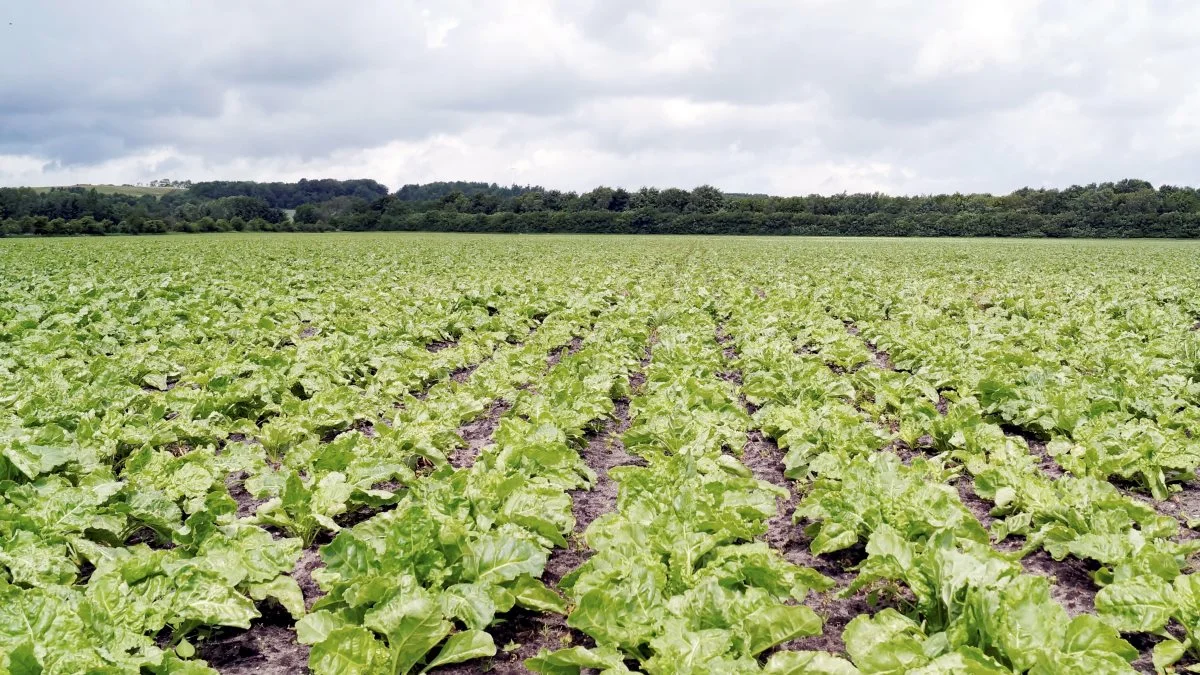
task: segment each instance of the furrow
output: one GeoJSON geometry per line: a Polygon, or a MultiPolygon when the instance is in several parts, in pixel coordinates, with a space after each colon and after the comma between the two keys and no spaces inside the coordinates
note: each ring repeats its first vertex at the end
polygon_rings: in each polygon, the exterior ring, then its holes
{"type": "Polygon", "coordinates": [[[487,408],[485,413],[461,425],[456,431],[466,444],[452,451],[447,458],[448,462],[456,468],[467,468],[473,465],[483,448],[492,442],[493,435],[499,425],[501,417],[511,409],[511,404],[503,400],[496,400],[487,408]]]}
{"type": "Polygon", "coordinates": [[[234,632],[222,630],[197,645],[197,655],[222,675],[284,675],[308,672],[309,646],[297,643],[290,617],[285,616],[255,621],[248,630],[234,632]]]}

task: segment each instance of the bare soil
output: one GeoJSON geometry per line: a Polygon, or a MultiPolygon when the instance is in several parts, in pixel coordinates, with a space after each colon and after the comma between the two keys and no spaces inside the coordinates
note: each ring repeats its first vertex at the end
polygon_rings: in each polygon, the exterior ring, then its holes
{"type": "Polygon", "coordinates": [[[883,370],[892,371],[896,370],[892,362],[889,354],[885,351],[879,350],[873,342],[867,341],[865,344],[872,353],[873,359],[876,365],[883,370]]]}
{"type": "Polygon", "coordinates": [[[438,340],[426,344],[426,350],[432,353],[436,353],[446,349],[454,347],[458,344],[458,340],[438,340]]]}
{"type": "Polygon", "coordinates": [[[244,481],[248,477],[245,471],[239,471],[228,475],[225,480],[225,484],[231,496],[237,504],[236,517],[241,518],[248,517],[255,514],[259,505],[266,501],[256,498],[245,489],[244,481]]]}
{"type": "MultiPolygon", "coordinates": [[[[549,556],[542,579],[551,586],[556,586],[563,577],[587,560],[591,552],[580,536],[587,526],[598,517],[615,509],[618,486],[607,475],[613,467],[633,464],[644,465],[644,460],[626,453],[620,437],[629,427],[629,401],[617,400],[611,420],[607,420],[601,429],[587,435],[585,445],[580,452],[582,458],[597,475],[597,480],[590,490],[571,490],[575,530],[565,549],[557,548],[549,556]]],[[[445,675],[486,672],[493,673],[527,673],[522,661],[537,654],[541,649],[554,650],[574,645],[594,646],[594,642],[585,635],[566,626],[565,617],[528,611],[518,608],[505,615],[503,623],[489,627],[498,648],[498,654],[487,662],[469,662],[437,669],[431,672],[445,675]]],[[[630,375],[631,382],[641,372],[630,375]]]]}
{"type": "Polygon", "coordinates": [[[457,468],[464,468],[472,465],[482,449],[492,441],[492,437],[499,423],[501,416],[511,408],[511,403],[501,400],[493,403],[484,415],[461,426],[458,431],[459,435],[466,442],[466,446],[455,449],[448,458],[450,464],[457,468]]]}
{"type": "MultiPolygon", "coordinates": [[[[740,387],[743,382],[741,372],[734,370],[726,370],[720,372],[717,374],[720,379],[740,387]]],[[[734,350],[730,349],[726,349],[726,358],[734,358],[737,356],[729,354],[734,350]]]]}
{"type": "MultiPolygon", "coordinates": [[[[1156,673],[1152,659],[1153,647],[1166,638],[1148,633],[1137,633],[1135,634],[1122,634],[1123,638],[1139,651],[1139,656],[1131,665],[1138,673],[1156,673]]],[[[1196,659],[1186,654],[1182,659],[1173,666],[1173,672],[1186,672],[1187,667],[1197,663],[1196,659]]],[[[1166,628],[1167,632],[1180,641],[1184,641],[1186,636],[1182,626],[1173,621],[1166,628]]]]}
{"type": "MultiPolygon", "coordinates": [[[[787,490],[787,497],[778,498],[776,515],[768,520],[765,541],[791,563],[812,568],[838,581],[840,586],[847,584],[856,576],[847,568],[866,558],[861,546],[829,556],[815,556],[809,551],[810,541],[803,531],[803,526],[792,522],[793,513],[800,500],[791,483],[784,473],[783,452],[774,440],[759,430],[753,429],[748,431],[740,460],[756,478],[787,490]],[[856,558],[850,566],[841,564],[847,557],[856,558]]],[[[742,395],[739,400],[750,415],[758,409],[742,395]]],[[[736,372],[739,382],[742,374],[736,372]]]]}
{"type": "Polygon", "coordinates": [[[715,338],[718,343],[722,345],[728,344],[733,338],[727,334],[723,323],[718,323],[715,329],[715,338]]]}
{"type": "Polygon", "coordinates": [[[549,357],[547,361],[547,370],[549,370],[558,364],[564,356],[576,354],[582,348],[583,342],[583,338],[575,335],[568,344],[555,350],[549,357]]]}
{"type": "Polygon", "coordinates": [[[639,389],[644,385],[646,377],[643,372],[637,372],[629,375],[629,386],[631,390],[635,390],[639,389]]]}
{"type": "Polygon", "coordinates": [[[1001,428],[1007,436],[1019,438],[1025,440],[1031,454],[1037,457],[1040,470],[1046,475],[1052,478],[1058,478],[1064,475],[1064,471],[1047,451],[1047,443],[1034,433],[1011,425],[1002,424],[1001,428]]]}
{"type": "Polygon", "coordinates": [[[768,651],[764,657],[781,650],[822,650],[837,654],[845,653],[845,646],[841,636],[846,625],[858,614],[875,612],[883,607],[871,607],[868,603],[869,591],[865,590],[848,598],[840,598],[836,595],[853,580],[856,575],[849,569],[866,557],[862,545],[826,556],[814,556],[809,549],[811,541],[804,533],[802,524],[792,524],[792,517],[799,499],[785,476],[781,450],[774,441],[757,429],[748,432],[741,460],[757,478],[788,490],[788,497],[777,499],[777,514],[768,521],[764,540],[787,560],[795,564],[812,568],[834,579],[837,585],[832,591],[808,599],[806,603],[824,618],[824,629],[821,635],[796,639],[780,645],[768,651]]]}
{"type": "Polygon", "coordinates": [[[946,398],[939,393],[938,400],[936,404],[936,409],[940,415],[944,416],[948,414],[949,402],[946,398]]]}
{"type": "Polygon", "coordinates": [[[806,604],[824,618],[822,635],[800,638],[783,643],[767,651],[764,656],[768,656],[778,651],[795,651],[812,650],[825,651],[838,655],[845,656],[845,644],[842,638],[842,634],[847,624],[857,616],[865,614],[871,615],[889,606],[896,606],[892,603],[882,602],[872,605],[869,601],[869,591],[864,590],[847,598],[837,597],[838,589],[809,600],[806,604]]]}
{"type": "Polygon", "coordinates": [[[309,647],[298,642],[289,616],[272,611],[253,623],[248,630],[216,632],[209,639],[197,642],[197,657],[204,659],[212,667],[224,675],[288,675],[308,672],[308,661],[309,647]]]}
{"type": "Polygon", "coordinates": [[[523,665],[523,660],[535,656],[542,648],[551,651],[577,645],[592,647],[596,644],[587,636],[567,626],[563,616],[529,611],[521,608],[515,608],[503,616],[502,622],[490,626],[487,631],[492,634],[498,653],[489,660],[475,660],[434,669],[428,672],[438,675],[473,675],[486,672],[504,675],[529,672],[523,665]]]}
{"type": "Polygon", "coordinates": [[[1069,556],[1061,561],[1056,561],[1044,550],[1040,550],[1024,558],[1021,562],[1027,573],[1048,577],[1052,580],[1051,591],[1052,598],[1064,606],[1070,616],[1095,613],[1095,598],[1097,589],[1089,574],[1098,568],[1098,564],[1069,556]]]}
{"type": "Polygon", "coordinates": [[[1155,508],[1159,513],[1172,517],[1179,521],[1181,529],[1177,538],[1183,540],[1200,538],[1200,532],[1187,526],[1187,521],[1200,518],[1200,476],[1178,484],[1181,490],[1163,501],[1156,500],[1135,482],[1114,477],[1109,480],[1122,494],[1155,508]]]}
{"type": "Polygon", "coordinates": [[[741,461],[753,474],[755,478],[788,490],[788,497],[777,499],[777,513],[768,523],[768,530],[765,536],[767,543],[783,553],[792,542],[795,528],[791,521],[792,514],[798,501],[798,497],[792,490],[788,479],[784,476],[783,453],[774,440],[768,437],[759,430],[752,430],[747,433],[747,439],[742,451],[741,461]]]}
{"type": "Polygon", "coordinates": [[[478,366],[478,364],[475,364],[454,370],[450,375],[451,380],[460,384],[465,383],[478,366]]]}
{"type": "Polygon", "coordinates": [[[372,422],[368,420],[363,419],[354,421],[349,428],[343,429],[335,429],[325,433],[321,440],[324,444],[331,442],[340,436],[351,431],[356,431],[368,438],[372,438],[378,435],[372,422]]]}
{"type": "Polygon", "coordinates": [[[618,491],[618,486],[607,474],[613,467],[629,465],[645,465],[645,461],[626,452],[620,436],[630,427],[629,401],[619,400],[615,402],[613,415],[599,431],[588,435],[586,445],[580,450],[580,455],[597,476],[596,483],[589,489],[571,491],[573,514],[576,522],[574,535],[570,538],[568,549],[555,549],[548,560],[543,578],[548,583],[556,585],[562,577],[575,569],[590,557],[590,551],[583,542],[581,535],[597,517],[615,510],[618,491]]]}
{"type": "Polygon", "coordinates": [[[317,334],[319,329],[315,326],[311,325],[307,325],[299,334],[299,339],[307,339],[317,334]]]}
{"type": "Polygon", "coordinates": [[[989,513],[994,505],[978,496],[975,492],[973,478],[969,475],[962,475],[957,478],[955,486],[962,502],[985,528],[990,529],[997,520],[989,513]]]}
{"type": "Polygon", "coordinates": [[[299,586],[304,596],[306,607],[311,609],[314,602],[325,594],[312,578],[312,572],[324,566],[316,546],[302,551],[291,576],[299,586]]]}
{"type": "Polygon", "coordinates": [[[923,457],[925,454],[920,447],[914,448],[904,441],[896,438],[881,450],[889,451],[898,456],[903,464],[908,465],[915,459],[919,457],[923,457]]]}

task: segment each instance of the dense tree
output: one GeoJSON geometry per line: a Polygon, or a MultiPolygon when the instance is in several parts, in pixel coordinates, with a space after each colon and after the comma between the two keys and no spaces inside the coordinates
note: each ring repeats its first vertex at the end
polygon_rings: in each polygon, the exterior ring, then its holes
{"type": "Polygon", "coordinates": [[[294,209],[303,204],[324,201],[338,197],[355,197],[368,200],[381,198],[388,195],[387,187],[373,180],[366,179],[341,181],[330,179],[309,180],[302,179],[296,183],[261,183],[249,181],[213,181],[196,183],[182,193],[181,198],[197,198],[205,200],[212,200],[228,197],[252,197],[264,201],[268,206],[279,209],[294,209]]]}
{"type": "Polygon", "coordinates": [[[878,193],[778,197],[748,194],[725,195],[710,185],[691,190],[643,188],[632,194],[621,188],[599,187],[581,194],[524,186],[503,187],[489,183],[451,182],[405,186],[391,196],[375,181],[303,181],[296,183],[207,182],[163,195],[102,194],[85,188],[52,189],[0,188],[0,235],[140,234],[161,232],[375,230],[435,230],[489,232],[571,232],[823,235],[1087,237],[1200,237],[1200,190],[1166,185],[1156,188],[1144,180],[1128,179],[1113,183],[1097,183],[1058,190],[1023,188],[1007,195],[959,194],[894,197],[878,193]],[[295,209],[292,220],[283,213],[283,208],[295,209]]]}
{"type": "Polygon", "coordinates": [[[437,200],[449,194],[457,192],[470,197],[482,194],[501,198],[515,197],[527,192],[545,190],[541,187],[512,185],[506,188],[494,183],[456,181],[452,182],[436,182],[424,184],[407,184],[401,187],[395,194],[397,198],[403,201],[428,201],[437,200]]]}

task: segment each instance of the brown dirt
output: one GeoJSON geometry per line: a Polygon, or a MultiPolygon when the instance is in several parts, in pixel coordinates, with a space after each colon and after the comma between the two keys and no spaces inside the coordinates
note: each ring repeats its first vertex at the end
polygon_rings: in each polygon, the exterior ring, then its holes
{"type": "MultiPolygon", "coordinates": [[[[719,345],[723,347],[722,353],[725,360],[730,361],[735,361],[738,357],[738,353],[735,345],[732,344],[733,338],[726,331],[723,323],[716,325],[715,334],[715,338],[719,345]]],[[[729,371],[720,374],[721,378],[730,381],[734,381],[740,385],[741,381],[741,372],[729,371]],[[732,377],[737,379],[730,379],[732,377]]]]}
{"type": "Polygon", "coordinates": [[[306,607],[311,609],[314,602],[325,594],[311,577],[313,571],[324,566],[316,547],[315,546],[302,552],[291,575],[299,586],[304,596],[306,607]]]}
{"type": "Polygon", "coordinates": [[[809,600],[806,604],[820,615],[824,619],[823,631],[820,635],[800,638],[783,643],[767,651],[763,656],[768,656],[778,651],[795,651],[812,650],[825,651],[838,655],[845,656],[845,644],[842,638],[842,634],[847,624],[856,617],[863,614],[873,614],[889,606],[895,606],[891,603],[883,603],[873,606],[868,602],[868,591],[864,590],[848,598],[837,598],[838,589],[809,600]]]}
{"type": "Polygon", "coordinates": [[[769,651],[766,655],[781,650],[820,650],[843,655],[846,649],[841,635],[847,624],[856,616],[875,613],[886,607],[895,607],[899,605],[897,598],[883,598],[874,606],[868,600],[872,589],[866,588],[847,598],[837,597],[857,576],[851,569],[866,558],[865,545],[860,543],[848,549],[820,556],[814,556],[809,549],[811,541],[803,532],[803,524],[790,525],[791,508],[787,508],[786,528],[775,526],[775,520],[782,520],[779,515],[770,523],[767,539],[770,544],[783,553],[785,559],[795,564],[808,566],[833,579],[838,584],[834,589],[806,600],[805,604],[812,608],[822,617],[824,622],[822,634],[798,639],[781,644],[769,651]]]}
{"type": "Polygon", "coordinates": [[[948,415],[949,402],[946,398],[939,393],[938,400],[936,404],[936,408],[939,414],[943,416],[948,415]]]}
{"type": "Polygon", "coordinates": [[[450,375],[450,379],[455,382],[461,384],[465,383],[478,366],[479,365],[475,364],[454,370],[450,375]]]}
{"type": "MultiPolygon", "coordinates": [[[[632,464],[644,465],[645,461],[626,452],[620,437],[630,427],[629,400],[615,400],[613,413],[600,430],[588,433],[580,455],[597,476],[596,484],[589,490],[571,490],[573,514],[576,520],[575,530],[566,549],[556,548],[549,557],[542,580],[554,587],[563,577],[589,558],[590,552],[579,535],[599,516],[616,508],[617,486],[607,475],[613,467],[632,464]]],[[[464,675],[468,673],[528,673],[522,662],[544,648],[551,651],[574,645],[595,646],[588,636],[566,626],[565,617],[528,611],[517,608],[503,616],[503,622],[489,628],[497,647],[497,655],[488,660],[469,662],[436,669],[429,672],[441,675],[464,675]]],[[[644,383],[644,372],[638,371],[629,375],[630,387],[636,390],[644,383]]],[[[649,347],[642,363],[643,371],[649,360],[649,347]]]]}
{"type": "Polygon", "coordinates": [[[325,433],[321,438],[321,442],[326,443],[331,442],[340,436],[351,431],[356,431],[368,438],[372,438],[378,435],[372,422],[364,419],[362,420],[356,420],[349,428],[343,429],[336,429],[325,433]]]}
{"type": "Polygon", "coordinates": [[[616,485],[607,474],[614,467],[626,465],[645,465],[645,461],[627,452],[620,437],[630,428],[629,401],[622,399],[614,402],[613,414],[600,431],[588,435],[586,444],[579,453],[585,462],[597,475],[596,485],[590,490],[571,491],[576,509],[576,531],[581,532],[599,515],[612,509],[595,510],[589,502],[598,500],[609,506],[615,505],[616,485]]]}
{"type": "Polygon", "coordinates": [[[256,498],[246,490],[244,482],[247,477],[246,471],[239,471],[228,475],[225,480],[225,484],[230,495],[237,504],[236,517],[241,518],[252,516],[256,513],[257,507],[266,501],[256,498]]]}
{"type": "Polygon", "coordinates": [[[596,645],[588,636],[566,626],[564,616],[534,612],[520,608],[515,608],[502,617],[502,623],[493,624],[488,630],[492,635],[497,648],[497,654],[489,659],[469,661],[435,669],[428,672],[438,675],[473,675],[486,672],[504,675],[529,672],[523,665],[524,660],[534,656],[543,648],[551,651],[575,645],[591,647],[596,645]]]}
{"type": "Polygon", "coordinates": [[[883,370],[892,371],[896,370],[889,354],[885,351],[879,350],[873,342],[867,341],[865,344],[871,352],[876,365],[883,370]]]}
{"type": "Polygon", "coordinates": [[[912,460],[919,457],[923,457],[926,454],[919,448],[914,448],[904,441],[899,439],[892,441],[881,450],[889,451],[898,456],[903,464],[907,465],[911,464],[912,460]]]}
{"type": "Polygon", "coordinates": [[[558,364],[564,356],[576,354],[582,348],[583,342],[583,338],[575,335],[568,344],[555,350],[549,357],[547,361],[547,370],[549,370],[558,364]]]}
{"type": "Polygon", "coordinates": [[[1098,568],[1097,564],[1070,556],[1061,561],[1056,561],[1043,549],[1026,556],[1021,562],[1027,573],[1048,577],[1052,580],[1051,593],[1052,598],[1064,606],[1071,617],[1086,613],[1094,614],[1097,589],[1090,576],[1091,572],[1098,568]]]}
{"type": "Polygon", "coordinates": [[[729,343],[733,338],[727,334],[723,323],[719,323],[715,329],[715,338],[718,343],[722,345],[729,343]]]}
{"type": "Polygon", "coordinates": [[[765,537],[766,542],[782,552],[792,538],[794,527],[790,520],[798,499],[785,475],[782,460],[783,453],[774,440],[768,437],[759,430],[747,431],[747,439],[743,448],[741,462],[750,469],[755,478],[788,490],[788,498],[777,499],[777,513],[768,523],[768,531],[765,537]]]}
{"type": "Polygon", "coordinates": [[[781,553],[785,559],[795,564],[810,567],[838,581],[840,585],[848,584],[856,575],[849,569],[865,558],[865,547],[861,544],[846,550],[823,556],[813,555],[810,551],[811,540],[803,531],[803,524],[793,524],[792,516],[800,499],[785,476],[781,450],[773,440],[756,429],[748,432],[741,460],[757,479],[788,489],[788,497],[777,499],[777,511],[775,516],[768,521],[764,541],[781,553]]]}
{"type": "Polygon", "coordinates": [[[579,536],[596,518],[615,509],[618,491],[618,485],[608,477],[608,473],[613,467],[628,465],[645,465],[645,461],[626,452],[620,437],[630,427],[629,402],[624,399],[615,402],[613,415],[599,431],[588,434],[585,445],[579,453],[585,462],[597,475],[597,480],[591,489],[570,491],[573,514],[576,520],[575,531],[567,549],[555,549],[548,560],[543,578],[549,584],[556,585],[561,578],[576,568],[590,557],[590,551],[579,536]]]}
{"type": "Polygon", "coordinates": [[[962,475],[957,478],[956,487],[962,502],[985,528],[990,529],[996,520],[990,513],[994,505],[978,496],[974,489],[973,478],[969,475],[962,475]]]}
{"type": "MultiPolygon", "coordinates": [[[[1122,634],[1122,636],[1139,652],[1139,656],[1131,665],[1138,673],[1155,673],[1152,657],[1153,647],[1166,638],[1148,633],[1122,634]]],[[[1187,667],[1198,663],[1191,655],[1186,655],[1173,666],[1173,672],[1185,672],[1187,667]]],[[[1177,623],[1173,621],[1166,628],[1167,632],[1182,642],[1186,639],[1185,630],[1177,623]]]]}
{"type": "Polygon", "coordinates": [[[1177,538],[1183,540],[1200,538],[1200,531],[1189,528],[1186,523],[1190,519],[1200,519],[1200,486],[1197,482],[1200,478],[1196,478],[1179,484],[1181,488],[1180,492],[1172,494],[1167,500],[1161,501],[1156,500],[1139,485],[1131,481],[1113,477],[1109,481],[1124,495],[1153,507],[1160,513],[1174,518],[1180,522],[1180,533],[1177,538]]]}
{"type": "MultiPolygon", "coordinates": [[[[647,346],[644,351],[643,357],[640,362],[638,370],[629,374],[628,378],[630,390],[634,392],[640,391],[644,385],[646,380],[646,371],[650,363],[652,352],[651,346],[647,346]]],[[[650,336],[650,344],[653,345],[657,339],[656,335],[652,333],[650,336]]]]}
{"type": "MultiPolygon", "coordinates": [[[[733,370],[726,370],[718,373],[719,378],[740,387],[742,384],[742,375],[739,371],[733,370]]],[[[737,355],[731,356],[727,353],[726,358],[735,358],[737,355]]],[[[732,352],[732,349],[727,349],[726,352],[732,352]]]]}
{"type": "Polygon", "coordinates": [[[207,661],[209,665],[224,675],[286,675],[309,672],[307,667],[309,647],[296,642],[295,632],[290,626],[277,624],[272,621],[254,622],[249,630],[217,633],[209,639],[197,644],[197,656],[207,661]]]}
{"type": "Polygon", "coordinates": [[[1180,522],[1182,527],[1181,537],[1187,539],[1200,537],[1200,533],[1195,530],[1188,528],[1186,523],[1190,519],[1200,519],[1200,484],[1193,480],[1183,483],[1181,492],[1172,495],[1169,500],[1162,502],[1155,502],[1151,500],[1159,511],[1177,518],[1180,522]]]}
{"type": "Polygon", "coordinates": [[[1007,436],[1025,439],[1031,454],[1038,458],[1039,467],[1044,474],[1052,478],[1058,478],[1064,475],[1064,471],[1047,451],[1047,443],[1032,432],[1010,425],[1005,425],[1000,426],[1007,436]]]}
{"type": "Polygon", "coordinates": [[[436,353],[446,349],[454,347],[458,344],[458,340],[438,340],[426,344],[426,350],[432,353],[436,353]]]}
{"type": "MultiPolygon", "coordinates": [[[[800,499],[784,474],[783,453],[775,441],[760,430],[753,429],[748,431],[740,460],[750,470],[755,478],[788,490],[786,498],[778,498],[776,515],[768,520],[764,541],[792,563],[812,568],[839,581],[841,585],[849,583],[855,575],[847,570],[847,566],[839,563],[840,558],[859,555],[853,551],[821,557],[813,555],[809,549],[809,541],[803,532],[803,526],[792,523],[792,515],[800,499]]],[[[758,409],[741,394],[740,402],[750,415],[758,409]]],[[[840,629],[836,637],[840,642],[840,629]]],[[[737,372],[737,381],[742,378],[737,372]]]]}
{"type": "Polygon", "coordinates": [[[318,333],[318,327],[310,325],[304,328],[299,334],[299,339],[306,339],[312,337],[318,333]]]}
{"type": "MultiPolygon", "coordinates": [[[[864,340],[864,344],[872,354],[872,360],[876,366],[884,370],[895,371],[896,369],[889,354],[885,351],[879,350],[873,341],[864,340]]],[[[853,321],[843,320],[846,331],[851,335],[858,337],[861,331],[853,321]]]]}
{"type": "Polygon", "coordinates": [[[1136,640],[1134,635],[1126,635],[1125,638],[1139,650],[1139,657],[1131,663],[1132,668],[1139,673],[1151,674],[1156,673],[1153,663],[1153,648],[1159,638],[1154,638],[1143,641],[1136,640]]]}
{"type": "Polygon", "coordinates": [[[644,373],[638,372],[629,375],[629,386],[631,390],[636,391],[641,389],[645,382],[646,377],[644,373]]]}
{"type": "Polygon", "coordinates": [[[229,433],[221,444],[221,448],[230,443],[243,443],[258,444],[257,439],[252,439],[241,433],[229,433]]]}
{"type": "Polygon", "coordinates": [[[147,385],[142,385],[142,391],[149,393],[154,393],[171,391],[173,389],[178,385],[178,378],[173,379],[169,378],[166,383],[165,388],[161,389],[147,385]]]}
{"type": "Polygon", "coordinates": [[[511,404],[502,400],[494,403],[485,414],[461,426],[458,431],[459,435],[466,443],[465,447],[456,448],[448,458],[451,465],[457,468],[463,468],[471,466],[482,449],[487,445],[491,443],[493,434],[499,423],[501,416],[511,408],[511,404]]]}

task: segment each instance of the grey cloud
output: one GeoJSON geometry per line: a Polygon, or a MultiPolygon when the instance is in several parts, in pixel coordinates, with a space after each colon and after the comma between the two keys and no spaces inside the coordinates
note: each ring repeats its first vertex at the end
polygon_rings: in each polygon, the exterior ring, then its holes
{"type": "Polygon", "coordinates": [[[5,181],[80,174],[95,182],[119,179],[102,172],[218,172],[232,166],[262,179],[322,172],[387,172],[384,182],[475,177],[504,181],[521,162],[521,179],[574,190],[601,183],[631,186],[715,183],[744,192],[781,184],[797,192],[884,188],[912,192],[952,189],[1006,191],[1020,186],[1109,179],[1129,175],[1185,184],[1200,170],[1200,133],[1173,128],[1169,119],[1200,115],[1200,90],[1190,74],[1200,58],[1200,22],[1191,4],[1166,0],[1101,6],[1084,0],[958,3],[838,2],[819,0],[742,3],[731,0],[442,2],[368,2],[337,5],[314,1],[237,3],[230,1],[191,5],[164,3],[89,5],[49,2],[11,9],[13,28],[0,21],[0,59],[15,66],[0,71],[0,155],[33,156],[49,168],[5,181]],[[696,120],[676,119],[663,102],[700,106],[696,120]],[[1170,149],[1146,154],[1138,143],[1170,149]]]}

